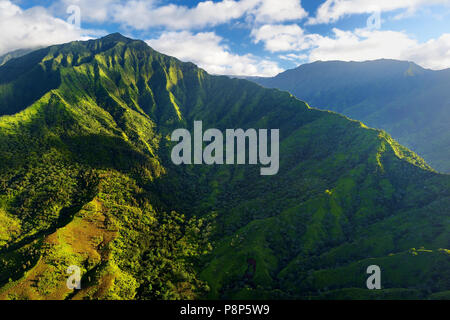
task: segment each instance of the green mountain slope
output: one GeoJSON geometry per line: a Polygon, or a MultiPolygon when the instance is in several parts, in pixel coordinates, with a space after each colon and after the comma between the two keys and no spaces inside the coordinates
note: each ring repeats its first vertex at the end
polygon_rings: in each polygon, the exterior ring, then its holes
{"type": "Polygon", "coordinates": [[[248,81],[212,76],[195,66],[155,52],[144,43],[114,34],[101,39],[50,47],[10,61],[0,68],[0,189],[0,299],[86,299],[317,298],[443,298],[449,290],[450,176],[435,173],[420,157],[397,143],[388,135],[334,113],[312,109],[286,92],[265,89],[248,81]],[[280,128],[280,172],[273,176],[260,176],[259,166],[234,165],[212,166],[174,166],[169,157],[174,143],[168,139],[175,128],[192,128],[194,120],[202,120],[204,128],[280,128]],[[383,271],[383,291],[365,290],[365,267],[378,263],[383,271]],[[66,288],[66,269],[72,265],[80,266],[83,277],[81,290],[73,291],[66,288]]]}
{"type": "Polygon", "coordinates": [[[306,64],[294,69],[284,72],[273,78],[252,78],[252,80],[267,87],[285,90],[306,101],[312,106],[323,109],[335,111],[354,119],[359,120],[371,127],[383,129],[393,136],[396,140],[419,154],[434,168],[439,171],[450,173],[450,93],[448,89],[450,82],[450,70],[435,71],[423,69],[414,63],[390,60],[378,60],[365,62],[343,62],[335,61],[306,64]]]}

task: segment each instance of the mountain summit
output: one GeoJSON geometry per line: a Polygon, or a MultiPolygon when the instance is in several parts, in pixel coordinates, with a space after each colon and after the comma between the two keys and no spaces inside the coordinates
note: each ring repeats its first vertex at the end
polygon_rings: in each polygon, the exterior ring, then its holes
{"type": "Polygon", "coordinates": [[[0,219],[0,299],[195,299],[199,298],[372,299],[439,298],[448,297],[450,274],[449,236],[450,176],[437,174],[419,157],[392,139],[389,135],[337,114],[313,109],[287,92],[263,88],[249,81],[210,75],[196,66],[156,52],[144,43],[115,34],[100,39],[52,46],[9,61],[0,68],[0,219]],[[280,167],[277,176],[261,176],[257,167],[244,165],[201,165],[175,166],[170,159],[170,134],[179,127],[191,130],[195,120],[202,120],[204,128],[280,129],[280,167]],[[372,264],[382,268],[383,290],[367,290],[367,268],[372,264]],[[67,269],[81,271],[81,290],[73,291],[67,287],[67,269]]]}

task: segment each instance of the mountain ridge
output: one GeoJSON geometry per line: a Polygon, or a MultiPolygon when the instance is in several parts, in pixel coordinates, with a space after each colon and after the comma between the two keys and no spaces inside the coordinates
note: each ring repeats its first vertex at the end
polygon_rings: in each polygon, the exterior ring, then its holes
{"type": "Polygon", "coordinates": [[[369,129],[362,124],[335,113],[316,110],[284,91],[264,89],[252,82],[211,75],[193,65],[158,53],[139,41],[122,41],[115,35],[109,38],[67,44],[22,57],[20,65],[34,71],[30,76],[21,78],[12,60],[0,68],[0,156],[3,160],[0,165],[0,299],[104,299],[287,298],[294,299],[382,297],[392,299],[445,296],[448,278],[445,265],[449,263],[448,236],[449,177],[435,172],[419,157],[380,130],[369,129]],[[261,178],[258,168],[250,166],[174,166],[170,160],[170,133],[177,128],[192,129],[193,120],[202,120],[205,128],[280,128],[280,170],[277,176],[261,178]],[[384,291],[366,293],[364,267],[368,263],[386,265],[384,291]],[[10,102],[22,88],[49,78],[56,80],[50,88],[42,86],[18,106],[10,102]],[[79,265],[83,274],[81,291],[72,292],[65,287],[66,267],[79,265]],[[419,275],[419,280],[406,276],[402,273],[419,275]],[[400,261],[403,268],[392,268],[400,261]]]}
{"type": "Polygon", "coordinates": [[[422,156],[436,169],[443,172],[450,172],[448,158],[450,154],[450,136],[446,127],[450,120],[449,104],[450,96],[445,88],[450,82],[450,70],[446,69],[437,71],[429,70],[410,62],[384,59],[364,62],[321,62],[303,65],[295,69],[286,71],[273,78],[255,78],[249,79],[267,87],[276,88],[288,91],[307,102],[314,107],[339,112],[351,118],[359,120],[371,127],[383,129],[389,133],[397,140],[422,156]]]}

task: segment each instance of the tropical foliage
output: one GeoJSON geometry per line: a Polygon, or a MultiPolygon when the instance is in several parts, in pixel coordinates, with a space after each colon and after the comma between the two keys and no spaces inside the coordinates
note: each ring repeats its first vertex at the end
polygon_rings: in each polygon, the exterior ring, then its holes
{"type": "Polygon", "coordinates": [[[285,92],[263,88],[248,81],[210,75],[195,66],[155,52],[144,43],[114,34],[101,39],[49,47],[10,61],[0,68],[0,232],[0,299],[184,299],[207,298],[328,298],[446,298],[449,290],[450,176],[437,174],[419,157],[393,140],[389,135],[334,113],[316,110],[285,92]],[[259,166],[236,165],[210,166],[174,166],[170,159],[170,133],[176,128],[191,128],[195,120],[202,120],[205,128],[280,128],[280,170],[277,176],[259,176],[259,166]],[[365,286],[365,268],[372,264],[379,264],[383,271],[383,290],[369,292],[365,286]],[[74,292],[66,287],[67,267],[78,265],[82,272],[82,289],[74,292]]]}

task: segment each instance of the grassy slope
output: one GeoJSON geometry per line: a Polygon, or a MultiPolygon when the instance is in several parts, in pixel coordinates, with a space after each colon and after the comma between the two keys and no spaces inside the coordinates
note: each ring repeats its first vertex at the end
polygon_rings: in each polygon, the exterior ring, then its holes
{"type": "Polygon", "coordinates": [[[333,113],[314,110],[285,92],[263,89],[247,81],[211,76],[192,65],[158,54],[143,43],[114,35],[99,40],[52,47],[10,62],[0,69],[1,88],[9,88],[0,95],[0,112],[13,115],[0,117],[0,233],[0,298],[145,298],[168,299],[206,297],[256,298],[279,297],[313,298],[366,297],[363,267],[375,259],[388,269],[401,260],[400,272],[390,272],[383,276],[385,290],[371,295],[391,298],[443,296],[448,289],[449,275],[438,267],[449,260],[448,253],[439,248],[448,248],[450,178],[431,171],[423,160],[391,139],[388,135],[333,113]],[[260,177],[258,167],[236,166],[200,166],[174,167],[168,158],[172,143],[166,138],[175,127],[191,127],[194,120],[203,120],[205,128],[281,128],[280,173],[272,177],[260,177]],[[27,82],[25,76],[17,78],[16,68],[30,64],[34,80],[54,78],[53,86],[30,90],[28,100],[12,103],[27,82]],[[75,263],[84,267],[83,290],[74,295],[64,289],[65,267],[75,263]],[[431,249],[430,259],[408,253],[412,247],[431,249]],[[419,274],[421,281],[415,281],[409,270],[419,274]],[[432,284],[434,276],[442,280],[432,284]]]}

